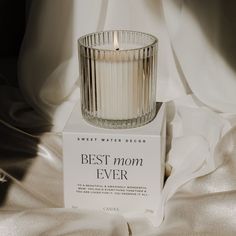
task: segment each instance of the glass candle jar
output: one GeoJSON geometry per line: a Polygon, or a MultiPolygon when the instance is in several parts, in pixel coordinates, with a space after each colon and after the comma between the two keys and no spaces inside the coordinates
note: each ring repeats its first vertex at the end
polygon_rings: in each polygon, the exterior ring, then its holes
{"type": "Polygon", "coordinates": [[[144,125],[152,120],[156,114],[156,91],[157,69],[157,38],[151,35],[140,32],[121,30],[115,31],[107,31],[94,33],[83,36],[78,40],[81,87],[81,108],[84,119],[93,125],[105,128],[132,128],[144,125]]]}

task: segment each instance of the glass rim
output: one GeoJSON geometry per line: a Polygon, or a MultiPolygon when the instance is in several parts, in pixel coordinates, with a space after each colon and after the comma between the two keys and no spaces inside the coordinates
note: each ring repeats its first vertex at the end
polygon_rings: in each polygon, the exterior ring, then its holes
{"type": "Polygon", "coordinates": [[[157,45],[159,41],[157,37],[151,34],[139,31],[129,30],[106,30],[104,31],[99,31],[91,33],[89,33],[80,37],[77,41],[79,45],[85,47],[83,48],[88,48],[93,50],[97,50],[105,52],[117,52],[117,53],[121,52],[136,51],[157,45]],[[91,46],[86,45],[83,43],[83,39],[87,37],[101,33],[105,33],[108,32],[126,32],[135,33],[139,33],[143,35],[148,36],[154,41],[144,46],[136,47],[137,48],[124,49],[116,50],[107,48],[99,48],[91,46]]]}

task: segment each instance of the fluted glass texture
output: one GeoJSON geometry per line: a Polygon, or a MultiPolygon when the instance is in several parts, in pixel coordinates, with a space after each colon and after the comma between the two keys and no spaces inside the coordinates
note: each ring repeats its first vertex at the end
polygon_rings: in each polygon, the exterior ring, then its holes
{"type": "Polygon", "coordinates": [[[157,69],[157,39],[151,35],[139,32],[120,30],[115,31],[107,31],[94,33],[81,37],[78,41],[80,69],[81,91],[81,107],[83,116],[88,122],[100,127],[109,128],[131,128],[141,126],[151,121],[156,116],[156,91],[157,69]]]}

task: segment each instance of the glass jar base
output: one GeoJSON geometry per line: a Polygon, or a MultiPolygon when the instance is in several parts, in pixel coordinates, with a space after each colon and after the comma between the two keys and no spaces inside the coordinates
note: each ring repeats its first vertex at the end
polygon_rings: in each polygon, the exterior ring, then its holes
{"type": "Polygon", "coordinates": [[[85,120],[90,124],[101,128],[114,129],[125,129],[136,128],[144,125],[150,122],[155,118],[157,111],[156,107],[155,109],[154,109],[150,112],[140,117],[135,118],[131,119],[121,120],[105,119],[92,116],[88,113],[87,112],[82,110],[82,114],[85,120]]]}

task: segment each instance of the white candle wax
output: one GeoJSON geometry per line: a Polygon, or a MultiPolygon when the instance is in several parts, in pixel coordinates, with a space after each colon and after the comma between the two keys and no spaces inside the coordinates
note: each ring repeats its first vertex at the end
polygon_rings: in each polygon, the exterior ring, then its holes
{"type": "Polygon", "coordinates": [[[138,98],[142,95],[138,93],[143,90],[137,86],[142,86],[142,73],[138,73],[138,65],[143,62],[139,60],[128,60],[128,58],[124,58],[124,60],[118,60],[119,56],[114,51],[114,54],[104,60],[96,60],[95,64],[97,69],[96,79],[98,99],[97,101],[98,105],[98,117],[105,119],[121,120],[122,119],[131,119],[139,116],[139,107],[138,98]]]}

